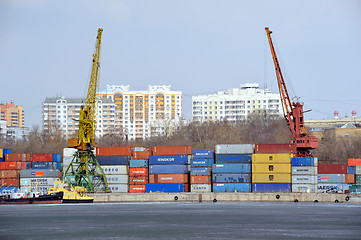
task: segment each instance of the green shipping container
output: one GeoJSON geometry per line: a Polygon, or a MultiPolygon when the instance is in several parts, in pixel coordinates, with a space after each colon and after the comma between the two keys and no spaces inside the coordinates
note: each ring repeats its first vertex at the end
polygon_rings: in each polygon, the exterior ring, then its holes
{"type": "Polygon", "coordinates": [[[356,184],[361,184],[361,175],[356,175],[356,182],[355,180],[356,184]]]}
{"type": "Polygon", "coordinates": [[[349,192],[352,193],[361,193],[361,185],[354,184],[349,187],[349,192]]]}

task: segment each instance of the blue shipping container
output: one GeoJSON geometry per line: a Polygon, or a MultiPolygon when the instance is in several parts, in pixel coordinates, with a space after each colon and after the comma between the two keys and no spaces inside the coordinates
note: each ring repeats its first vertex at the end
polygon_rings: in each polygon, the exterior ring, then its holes
{"type": "Polygon", "coordinates": [[[314,163],[314,158],[311,158],[302,157],[298,158],[292,158],[291,161],[291,165],[294,166],[312,166],[316,165],[314,163]]]}
{"type": "Polygon", "coordinates": [[[53,162],[61,162],[61,155],[59,154],[53,154],[52,158],[53,156],[53,162]]]}
{"type": "Polygon", "coordinates": [[[211,174],[212,168],[210,167],[194,167],[196,168],[191,168],[191,175],[206,176],[212,175],[211,174]]]}
{"type": "Polygon", "coordinates": [[[227,164],[214,164],[213,167],[213,173],[251,173],[251,164],[241,163],[229,163],[227,164]]]}
{"type": "Polygon", "coordinates": [[[348,174],[356,174],[356,166],[348,166],[348,174]]]}
{"type": "Polygon", "coordinates": [[[253,183],[252,186],[252,192],[291,192],[291,190],[292,188],[290,183],[253,183]]]}
{"type": "Polygon", "coordinates": [[[11,153],[11,149],[3,149],[3,154],[5,155],[6,154],[10,154],[11,153]]]}
{"type": "Polygon", "coordinates": [[[130,158],[130,156],[97,156],[96,158],[100,166],[101,165],[128,165],[130,158]]]}
{"type": "Polygon", "coordinates": [[[8,194],[15,193],[19,191],[19,188],[17,187],[10,186],[8,187],[4,186],[6,187],[1,187],[0,190],[0,194],[8,194]]]}
{"type": "Polygon", "coordinates": [[[201,158],[201,159],[206,158],[210,158],[214,159],[214,150],[197,150],[193,151],[193,157],[194,159],[201,158]]]}
{"type": "Polygon", "coordinates": [[[191,159],[191,167],[212,167],[212,166],[214,163],[214,159],[191,159]]]}
{"type": "Polygon", "coordinates": [[[150,156],[149,157],[149,165],[156,165],[171,164],[180,165],[184,164],[188,164],[188,155],[152,155],[150,156]]]}
{"type": "Polygon", "coordinates": [[[252,161],[252,154],[217,154],[216,157],[216,163],[251,163],[252,161]]]}
{"type": "Polygon", "coordinates": [[[147,193],[154,192],[164,192],[168,193],[175,192],[185,192],[186,188],[185,190],[186,185],[183,183],[148,183],[150,184],[146,184],[146,191],[147,193]]]}
{"type": "Polygon", "coordinates": [[[176,165],[171,164],[167,165],[149,165],[149,174],[183,174],[188,173],[188,166],[186,165],[176,165]]]}
{"type": "Polygon", "coordinates": [[[213,183],[251,183],[251,174],[249,173],[242,173],[236,174],[232,173],[234,174],[213,174],[212,179],[213,179],[213,183]]]}
{"type": "Polygon", "coordinates": [[[32,162],[32,168],[35,169],[56,169],[56,162],[32,162]]]}
{"type": "Polygon", "coordinates": [[[61,170],[61,163],[60,162],[56,162],[56,169],[61,170]]]}
{"type": "Polygon", "coordinates": [[[30,169],[31,167],[31,162],[26,162],[26,169],[30,169]]]}
{"type": "Polygon", "coordinates": [[[213,186],[213,192],[251,192],[251,184],[249,183],[214,183],[213,186]]]}
{"type": "Polygon", "coordinates": [[[148,160],[139,159],[137,160],[130,160],[130,162],[129,167],[132,168],[148,168],[148,160]]]}
{"type": "Polygon", "coordinates": [[[5,159],[4,158],[0,158],[0,162],[5,162],[5,159]]]}

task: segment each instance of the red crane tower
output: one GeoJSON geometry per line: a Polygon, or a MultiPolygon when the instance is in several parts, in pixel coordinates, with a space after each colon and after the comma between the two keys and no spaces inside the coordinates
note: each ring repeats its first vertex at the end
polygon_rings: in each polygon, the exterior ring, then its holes
{"type": "Polygon", "coordinates": [[[303,111],[303,105],[299,102],[291,102],[285,83],[272,41],[271,36],[272,31],[271,31],[266,27],[265,29],[266,31],[270,47],[274,63],[282,105],[284,116],[287,124],[293,136],[291,143],[294,147],[296,157],[312,157],[310,150],[316,149],[318,146],[318,138],[313,136],[309,136],[307,128],[304,125],[304,118],[303,113],[309,111],[303,111]]]}

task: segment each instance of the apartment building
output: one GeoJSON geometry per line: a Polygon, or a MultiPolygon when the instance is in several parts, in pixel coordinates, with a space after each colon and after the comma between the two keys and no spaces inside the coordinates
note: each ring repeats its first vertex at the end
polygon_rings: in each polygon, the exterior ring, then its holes
{"type": "Polygon", "coordinates": [[[0,120],[6,121],[6,126],[11,127],[20,127],[20,128],[24,127],[24,112],[22,108],[22,106],[16,106],[14,102],[9,102],[11,103],[0,103],[0,120]]]}
{"type": "Polygon", "coordinates": [[[240,84],[240,88],[235,88],[224,91],[218,91],[217,94],[209,95],[192,96],[192,117],[194,121],[209,121],[226,120],[234,123],[238,121],[246,120],[250,114],[266,114],[270,116],[283,114],[280,97],[278,93],[273,93],[268,89],[260,89],[257,83],[240,84]]]}

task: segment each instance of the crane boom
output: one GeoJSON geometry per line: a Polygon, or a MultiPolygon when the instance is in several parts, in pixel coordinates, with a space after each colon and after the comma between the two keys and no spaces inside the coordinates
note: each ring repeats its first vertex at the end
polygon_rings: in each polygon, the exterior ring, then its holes
{"type": "Polygon", "coordinates": [[[286,122],[293,136],[291,143],[295,145],[296,151],[296,156],[301,157],[308,156],[312,156],[310,150],[314,149],[318,147],[318,139],[313,136],[309,136],[307,129],[304,125],[304,116],[303,105],[299,102],[292,102],[289,96],[285,82],[282,73],[272,41],[271,35],[272,31],[270,31],[267,27],[265,28],[272,55],[276,73],[283,111],[286,122]]]}

